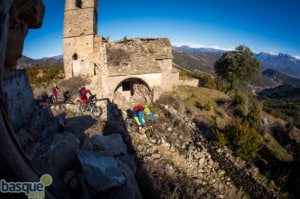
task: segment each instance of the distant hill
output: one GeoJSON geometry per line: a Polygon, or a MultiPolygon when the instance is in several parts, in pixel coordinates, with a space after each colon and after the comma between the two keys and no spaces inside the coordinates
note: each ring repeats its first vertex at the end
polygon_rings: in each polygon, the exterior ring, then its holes
{"type": "Polygon", "coordinates": [[[257,93],[258,95],[259,96],[263,98],[278,99],[288,99],[295,98],[299,99],[300,97],[300,87],[294,87],[290,85],[281,85],[275,88],[267,89],[266,89],[257,93]]]}
{"type": "Polygon", "coordinates": [[[50,67],[54,66],[59,67],[63,66],[63,56],[61,55],[57,55],[59,56],[47,57],[39,59],[34,59],[24,56],[21,57],[17,62],[17,68],[20,69],[31,67],[50,67]]]}
{"type": "Polygon", "coordinates": [[[261,90],[265,89],[274,88],[281,85],[290,85],[293,87],[300,87],[300,79],[298,79],[291,77],[273,69],[267,69],[262,72],[262,76],[252,82],[252,86],[253,85],[255,90],[261,90]]]}
{"type": "Polygon", "coordinates": [[[255,55],[256,58],[261,61],[262,65],[262,68],[265,69],[271,68],[293,77],[300,78],[300,60],[294,57],[287,54],[280,53],[277,55],[273,55],[266,53],[260,53],[255,55]]]}
{"type": "Polygon", "coordinates": [[[200,54],[211,53],[221,55],[225,52],[224,50],[211,48],[192,48],[186,45],[184,45],[179,47],[177,46],[173,46],[173,50],[180,51],[188,52],[196,54],[200,54]]]}
{"type": "MultiPolygon", "coordinates": [[[[209,71],[213,74],[213,66],[215,62],[226,50],[215,49],[211,48],[192,48],[188,46],[183,46],[177,47],[173,46],[174,63],[181,66],[185,66],[189,64],[191,65],[186,67],[190,70],[198,69],[200,70],[204,70],[205,72],[209,71]],[[187,60],[183,61],[183,58],[187,60]]],[[[279,53],[278,55],[274,55],[267,53],[259,53],[254,56],[261,61],[262,68],[263,70],[270,69],[274,69],[286,75],[300,79],[300,60],[294,57],[287,54],[279,53]]]]}
{"type": "Polygon", "coordinates": [[[179,48],[181,47],[173,47],[173,52],[172,50],[173,56],[173,62],[180,68],[182,68],[191,72],[195,72],[199,71],[204,72],[210,74],[214,76],[215,75],[214,70],[214,64],[216,61],[221,55],[217,52],[215,52],[208,50],[210,52],[205,52],[205,49],[197,49],[193,50],[187,47],[179,48]]]}
{"type": "Polygon", "coordinates": [[[262,75],[266,77],[267,77],[275,82],[280,83],[278,84],[283,84],[290,85],[296,87],[300,87],[300,79],[294,78],[284,74],[276,70],[272,69],[267,69],[263,71],[262,75]]]}

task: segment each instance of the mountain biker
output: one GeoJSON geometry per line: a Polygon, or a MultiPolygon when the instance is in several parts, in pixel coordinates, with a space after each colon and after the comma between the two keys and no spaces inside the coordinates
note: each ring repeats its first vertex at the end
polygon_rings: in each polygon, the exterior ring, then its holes
{"type": "Polygon", "coordinates": [[[135,120],[139,126],[139,131],[140,133],[142,129],[147,129],[149,126],[146,124],[143,116],[144,116],[145,113],[149,118],[157,123],[158,121],[156,117],[152,114],[150,108],[146,105],[145,107],[141,105],[136,105],[133,109],[134,115],[135,113],[134,118],[135,120]]]}
{"type": "Polygon", "coordinates": [[[88,93],[91,97],[92,95],[92,94],[90,90],[89,90],[87,86],[81,86],[79,90],[80,98],[84,109],[88,108],[87,107],[87,102],[88,104],[89,100],[87,96],[88,93]]]}
{"type": "Polygon", "coordinates": [[[64,103],[68,102],[70,99],[70,95],[69,91],[65,91],[63,94],[64,99],[64,103]]]}
{"type": "Polygon", "coordinates": [[[52,97],[53,95],[55,99],[57,102],[58,94],[58,93],[60,90],[57,85],[57,83],[53,83],[52,91],[51,95],[52,93],[52,97]]]}

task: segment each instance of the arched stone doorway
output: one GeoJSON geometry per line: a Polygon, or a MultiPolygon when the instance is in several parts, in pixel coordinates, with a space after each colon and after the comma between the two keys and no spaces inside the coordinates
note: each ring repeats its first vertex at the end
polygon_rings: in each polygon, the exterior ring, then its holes
{"type": "Polygon", "coordinates": [[[116,88],[114,92],[113,103],[117,104],[119,107],[126,108],[131,108],[137,104],[147,104],[153,101],[153,93],[152,91],[146,82],[141,79],[137,78],[129,78],[120,82],[116,88]]]}

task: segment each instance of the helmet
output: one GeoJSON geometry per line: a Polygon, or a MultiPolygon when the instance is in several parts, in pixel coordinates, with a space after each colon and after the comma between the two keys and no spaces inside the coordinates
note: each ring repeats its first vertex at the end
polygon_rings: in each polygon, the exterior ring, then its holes
{"type": "Polygon", "coordinates": [[[84,86],[80,86],[79,90],[82,90],[80,89],[84,88],[84,86]]]}
{"type": "Polygon", "coordinates": [[[85,85],[84,88],[88,90],[89,89],[87,85],[85,85]]]}
{"type": "Polygon", "coordinates": [[[53,85],[55,87],[58,85],[54,82],[53,85]]]}
{"type": "Polygon", "coordinates": [[[151,113],[150,108],[146,105],[145,104],[144,111],[146,114],[150,114],[151,113]]]}

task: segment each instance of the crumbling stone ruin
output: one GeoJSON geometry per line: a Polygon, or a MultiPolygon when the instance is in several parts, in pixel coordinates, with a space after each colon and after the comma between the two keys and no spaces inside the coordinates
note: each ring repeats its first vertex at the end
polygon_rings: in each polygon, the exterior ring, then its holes
{"type": "MultiPolygon", "coordinates": [[[[12,182],[37,182],[42,174],[50,174],[53,179],[51,186],[47,187],[45,192],[46,198],[159,198],[161,193],[154,190],[167,188],[166,196],[174,196],[175,191],[179,192],[178,199],[186,196],[202,198],[248,198],[247,192],[254,198],[277,198],[272,189],[267,191],[267,186],[256,168],[246,169],[243,161],[236,159],[227,151],[215,148],[208,143],[200,133],[197,123],[193,122],[190,117],[179,112],[168,103],[158,103],[160,112],[156,111],[160,117],[160,130],[165,137],[163,144],[159,146],[152,146],[144,137],[134,134],[129,137],[123,123],[121,112],[112,104],[108,105],[109,114],[102,133],[99,129],[96,135],[89,137],[84,134],[86,129],[92,126],[96,122],[91,117],[85,116],[75,117],[66,119],[64,115],[52,116],[50,109],[40,109],[35,106],[31,88],[24,70],[14,71],[16,59],[21,56],[23,41],[28,28],[36,28],[40,26],[43,19],[44,7],[41,0],[0,0],[0,70],[0,178],[12,182]],[[22,43],[13,43],[18,40],[22,43]],[[16,36],[16,39],[8,39],[16,36]]],[[[79,74],[87,72],[86,76],[94,78],[94,87],[105,79],[113,81],[116,77],[115,88],[105,85],[113,90],[107,89],[108,96],[115,100],[119,90],[124,94],[123,87],[132,88],[139,93],[146,93],[145,88],[155,92],[155,83],[147,83],[152,77],[158,81],[170,80],[173,78],[158,78],[157,70],[170,61],[169,58],[159,60],[160,54],[163,58],[165,53],[153,53],[159,51],[155,47],[166,45],[169,41],[165,39],[134,39],[115,42],[102,41],[105,47],[105,65],[94,65],[94,73],[81,67],[65,68],[79,74]],[[135,52],[145,52],[147,63],[136,64],[142,54],[135,52]],[[138,67],[144,64],[150,67],[145,67],[149,73],[143,74],[138,73],[138,67]],[[106,73],[97,75],[98,67],[107,66],[106,73]],[[126,71],[126,79],[137,83],[125,83],[122,79],[122,70],[126,71]],[[137,69],[131,72],[128,66],[137,69]],[[155,63],[163,64],[155,67],[155,63]],[[120,56],[114,57],[118,52],[120,56]],[[133,54],[128,54],[132,50],[133,54]]],[[[23,198],[25,194],[9,195],[0,192],[0,198],[23,198]]],[[[74,55],[74,64],[81,55],[74,55]]],[[[78,7],[83,7],[84,3],[77,2],[78,7]]],[[[125,99],[127,95],[121,95],[120,100],[125,99]]],[[[211,131],[207,127],[201,131],[211,131]]],[[[163,48],[167,52],[169,47],[163,48]]],[[[161,76],[165,73],[161,70],[161,76]]]]}
{"type": "MultiPolygon", "coordinates": [[[[67,120],[64,115],[53,116],[49,109],[39,109],[35,104],[32,91],[25,70],[16,70],[16,61],[22,54],[24,39],[29,28],[36,28],[41,27],[45,10],[42,0],[0,0],[0,127],[0,180],[8,183],[21,182],[40,182],[42,174],[49,174],[53,180],[50,186],[45,187],[42,193],[47,198],[86,198],[97,197],[112,198],[121,198],[125,195],[129,198],[142,198],[134,176],[134,164],[132,164],[132,156],[127,153],[127,148],[119,134],[104,136],[100,134],[91,138],[84,134],[84,130],[90,127],[95,122],[91,117],[85,116],[78,117],[67,120]]],[[[0,198],[22,198],[26,197],[21,191],[16,193],[4,193],[1,188],[0,198]]]]}
{"type": "Polygon", "coordinates": [[[145,102],[157,99],[161,92],[171,90],[177,85],[179,77],[179,71],[172,67],[172,47],[170,41],[166,38],[141,38],[127,39],[126,37],[121,41],[110,41],[97,34],[98,0],[88,0],[82,1],[66,0],[65,9],[64,32],[63,40],[64,46],[64,61],[65,75],[66,79],[77,76],[85,76],[92,80],[91,86],[93,91],[101,98],[108,98],[115,102],[124,102],[128,103],[145,102]]]}

